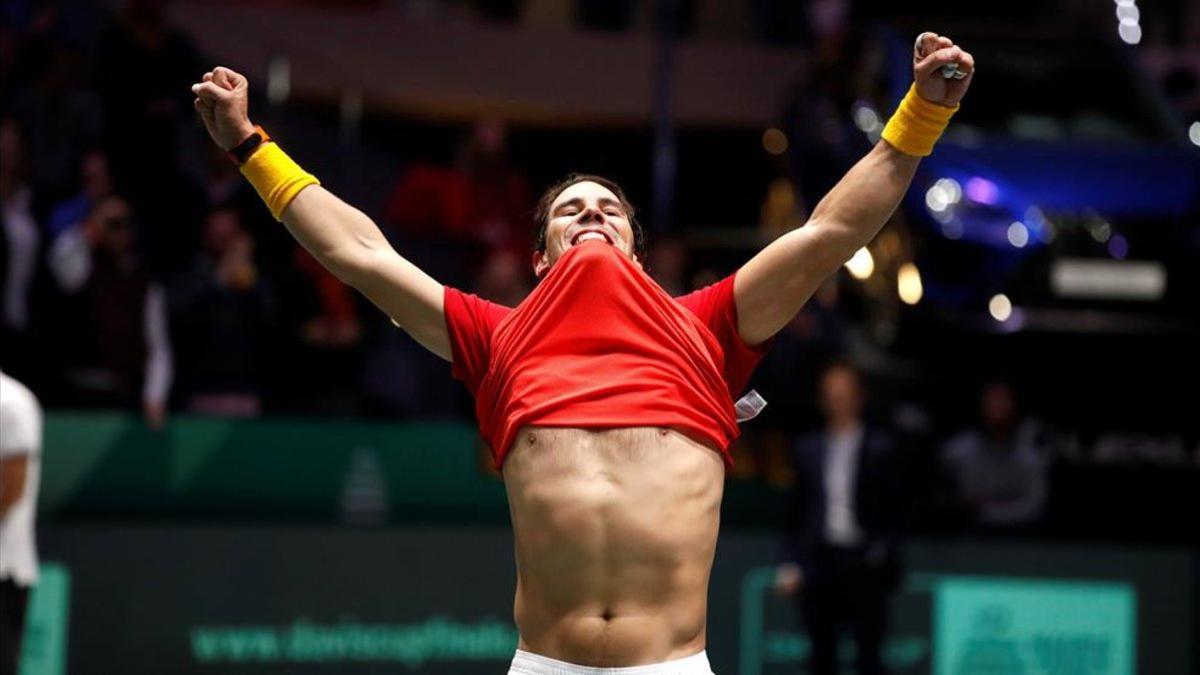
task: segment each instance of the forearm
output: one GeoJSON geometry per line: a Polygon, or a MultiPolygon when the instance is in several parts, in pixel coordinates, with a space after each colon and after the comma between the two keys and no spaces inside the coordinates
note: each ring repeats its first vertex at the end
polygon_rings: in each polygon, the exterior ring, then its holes
{"type": "Polygon", "coordinates": [[[828,248],[830,263],[834,269],[871,241],[892,215],[911,184],[921,158],[901,152],[881,139],[872,150],[858,162],[818,204],[813,213],[808,226],[822,229],[821,239],[828,248]]]}
{"type": "Polygon", "coordinates": [[[319,185],[310,185],[301,191],[291,202],[283,213],[282,221],[292,235],[323,266],[343,281],[354,286],[359,286],[371,265],[371,259],[382,251],[392,251],[391,246],[378,227],[368,216],[319,185]]]}
{"type": "Polygon", "coordinates": [[[446,360],[450,360],[451,352],[443,314],[443,289],[441,284],[396,252],[375,223],[366,215],[318,185],[310,185],[302,190],[282,212],[282,221],[298,242],[308,250],[319,263],[344,282],[360,291],[420,344],[446,360]]]}
{"type": "Polygon", "coordinates": [[[27,471],[27,456],[22,456],[6,458],[0,462],[0,520],[7,516],[12,507],[18,502],[24,493],[27,471]]]}
{"type": "Polygon", "coordinates": [[[245,77],[227,68],[217,67],[191,87],[196,96],[194,103],[212,139],[239,162],[242,174],[248,179],[276,219],[281,220],[294,237],[326,268],[343,281],[357,288],[416,340],[441,357],[449,360],[451,353],[444,315],[442,286],[396,252],[370,218],[321,187],[314,176],[307,173],[248,120],[248,83],[245,77]]]}

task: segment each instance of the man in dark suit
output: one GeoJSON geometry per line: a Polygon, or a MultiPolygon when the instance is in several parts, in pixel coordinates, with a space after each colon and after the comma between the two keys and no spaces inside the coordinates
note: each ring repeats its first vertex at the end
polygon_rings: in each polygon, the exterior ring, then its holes
{"type": "Polygon", "coordinates": [[[826,425],[823,430],[798,439],[795,453],[796,487],[789,517],[792,525],[785,541],[787,561],[779,569],[776,588],[784,594],[801,590],[799,608],[812,642],[811,671],[814,675],[831,675],[838,672],[837,649],[840,633],[849,627],[857,645],[857,670],[860,675],[883,673],[880,654],[886,623],[888,597],[900,578],[899,545],[905,506],[902,491],[902,463],[890,434],[863,422],[863,395],[860,374],[849,363],[837,362],[827,368],[821,376],[819,398],[826,425]]]}

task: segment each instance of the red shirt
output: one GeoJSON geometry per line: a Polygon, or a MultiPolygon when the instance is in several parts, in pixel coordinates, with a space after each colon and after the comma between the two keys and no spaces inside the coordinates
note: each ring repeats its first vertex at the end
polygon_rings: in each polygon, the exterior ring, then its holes
{"type": "Polygon", "coordinates": [[[566,251],[532,293],[513,310],[446,286],[445,315],[452,348],[452,375],[465,383],[475,398],[478,424],[499,468],[519,429],[525,425],[590,428],[669,426],[719,449],[729,464],[728,445],[739,435],[733,403],[770,343],[750,348],[739,338],[732,276],[690,294],[674,299],[619,250],[604,242],[587,241],[566,251]]]}

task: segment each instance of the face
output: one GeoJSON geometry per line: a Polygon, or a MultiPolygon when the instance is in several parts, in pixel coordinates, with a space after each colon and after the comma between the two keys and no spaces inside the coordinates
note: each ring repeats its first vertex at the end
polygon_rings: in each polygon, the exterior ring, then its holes
{"type": "Polygon", "coordinates": [[[6,173],[11,172],[13,167],[18,165],[23,153],[21,133],[19,127],[13,122],[6,121],[0,125],[0,162],[5,168],[6,173]]]}
{"type": "Polygon", "coordinates": [[[93,199],[100,199],[112,192],[112,183],[107,160],[104,155],[98,152],[91,152],[84,156],[81,167],[82,181],[86,193],[93,199]]]}
{"type": "Polygon", "coordinates": [[[859,417],[861,413],[862,401],[858,377],[855,372],[843,367],[832,369],[825,373],[821,381],[820,399],[823,410],[829,418],[841,418],[859,417]]]}
{"type": "Polygon", "coordinates": [[[982,416],[986,425],[994,429],[1005,429],[1011,426],[1016,418],[1016,402],[1014,393],[1010,387],[1001,383],[993,383],[985,387],[982,398],[982,416]]]}
{"type": "Polygon", "coordinates": [[[634,233],[627,214],[619,199],[612,191],[594,182],[584,181],[570,186],[557,196],[550,209],[546,231],[546,246],[544,252],[535,252],[533,256],[534,272],[540,278],[570,248],[590,239],[597,239],[615,247],[641,267],[641,262],[634,253],[634,233]]]}
{"type": "Polygon", "coordinates": [[[101,201],[94,212],[93,219],[97,229],[96,236],[100,244],[112,253],[118,255],[125,253],[132,248],[134,241],[132,214],[131,209],[126,201],[118,197],[109,197],[101,201]]]}
{"type": "Polygon", "coordinates": [[[210,253],[218,256],[224,254],[235,242],[241,230],[238,214],[230,209],[217,209],[208,215],[205,225],[204,236],[205,246],[210,253]]]}

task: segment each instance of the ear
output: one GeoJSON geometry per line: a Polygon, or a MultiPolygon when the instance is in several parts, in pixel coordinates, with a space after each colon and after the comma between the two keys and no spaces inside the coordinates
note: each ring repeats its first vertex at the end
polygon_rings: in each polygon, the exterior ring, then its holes
{"type": "Polygon", "coordinates": [[[532,263],[535,276],[540,280],[546,273],[550,266],[546,259],[545,253],[541,251],[535,251],[532,255],[532,263]]]}

